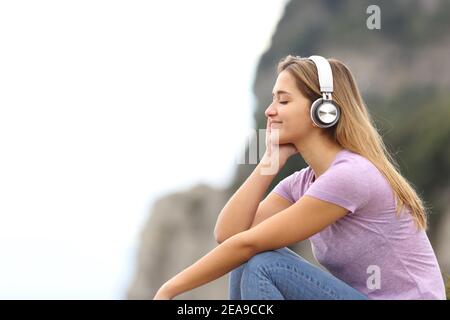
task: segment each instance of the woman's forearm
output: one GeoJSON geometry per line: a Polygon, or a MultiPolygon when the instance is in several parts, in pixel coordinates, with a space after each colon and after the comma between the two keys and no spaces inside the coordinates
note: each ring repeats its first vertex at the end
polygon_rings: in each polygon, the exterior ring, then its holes
{"type": "Polygon", "coordinates": [[[215,228],[214,233],[217,242],[221,243],[230,237],[238,233],[246,230],[250,227],[262,198],[279,170],[275,170],[272,174],[267,174],[267,169],[264,173],[264,167],[261,162],[260,162],[251,174],[229,200],[221,211],[218,217],[215,228]]]}
{"type": "Polygon", "coordinates": [[[228,273],[251,258],[253,254],[253,249],[242,241],[242,235],[237,235],[226,240],[196,262],[166,282],[161,288],[172,297],[174,297],[180,294],[210,282],[228,273]]]}

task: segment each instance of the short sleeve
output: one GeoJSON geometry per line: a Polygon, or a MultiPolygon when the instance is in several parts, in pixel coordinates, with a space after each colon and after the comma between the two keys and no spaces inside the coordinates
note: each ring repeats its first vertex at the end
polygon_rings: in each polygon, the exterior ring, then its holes
{"type": "Polygon", "coordinates": [[[345,208],[351,212],[349,213],[354,213],[357,209],[365,206],[369,200],[370,192],[368,183],[365,177],[364,170],[348,161],[344,161],[331,167],[316,180],[307,190],[304,195],[308,195],[325,201],[330,202],[345,208]]]}
{"type": "Polygon", "coordinates": [[[294,173],[282,180],[276,185],[272,191],[272,192],[276,193],[292,203],[296,203],[295,202],[292,192],[293,181],[296,177],[296,173],[294,173]]]}

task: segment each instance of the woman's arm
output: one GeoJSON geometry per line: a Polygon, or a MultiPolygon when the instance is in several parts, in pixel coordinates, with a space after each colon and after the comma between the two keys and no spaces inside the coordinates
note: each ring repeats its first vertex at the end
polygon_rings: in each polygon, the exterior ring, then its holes
{"type": "Polygon", "coordinates": [[[268,117],[266,128],[266,150],[261,160],[252,173],[230,199],[221,211],[218,217],[215,228],[214,233],[217,242],[220,243],[232,236],[249,229],[251,226],[260,203],[264,194],[274,178],[290,157],[298,152],[293,144],[285,144],[279,145],[279,129],[271,130],[270,121],[268,117]]]}
{"type": "Polygon", "coordinates": [[[248,260],[254,255],[252,247],[245,244],[242,240],[242,234],[238,234],[223,242],[195,263],[176,275],[165,283],[158,291],[153,299],[170,299],[182,293],[190,290],[212,281],[228,273],[248,260]]]}
{"type": "Polygon", "coordinates": [[[233,236],[218,246],[198,261],[165,283],[157,293],[154,299],[170,299],[179,294],[197,287],[219,278],[242,264],[259,252],[281,248],[308,238],[348,214],[348,209],[327,201],[308,196],[302,196],[296,203],[277,214],[263,221],[253,228],[233,236]]]}
{"type": "MultiPolygon", "coordinates": [[[[279,169],[271,174],[264,173],[264,166],[261,161],[256,167],[252,173],[229,200],[219,214],[214,231],[215,238],[218,243],[221,243],[232,236],[249,229],[254,219],[258,206],[269,186],[278,172],[279,169]]],[[[284,163],[281,163],[279,167],[283,167],[284,163]]]]}

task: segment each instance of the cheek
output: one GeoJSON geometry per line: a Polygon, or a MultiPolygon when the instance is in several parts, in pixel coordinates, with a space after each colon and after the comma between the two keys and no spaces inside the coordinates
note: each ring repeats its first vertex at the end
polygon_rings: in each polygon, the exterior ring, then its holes
{"type": "Polygon", "coordinates": [[[310,133],[313,128],[313,123],[310,117],[309,113],[301,113],[303,114],[298,114],[294,117],[290,117],[288,121],[285,122],[281,128],[280,133],[280,143],[288,143],[290,142],[306,136],[310,133]]]}
{"type": "Polygon", "coordinates": [[[309,129],[313,128],[313,122],[311,118],[310,111],[310,107],[309,105],[302,107],[302,112],[300,116],[302,120],[301,123],[302,128],[306,128],[307,130],[311,130],[309,129]]]}
{"type": "Polygon", "coordinates": [[[311,122],[310,113],[310,107],[308,106],[304,106],[302,109],[303,113],[302,111],[302,118],[306,121],[307,121],[311,122]]]}
{"type": "Polygon", "coordinates": [[[313,123],[310,117],[310,111],[309,106],[305,103],[300,104],[292,105],[290,110],[286,109],[286,113],[282,115],[284,122],[280,129],[280,143],[288,143],[301,137],[303,137],[309,133],[313,127],[313,123]]]}
{"type": "Polygon", "coordinates": [[[289,131],[296,132],[302,131],[311,127],[313,123],[310,117],[310,111],[308,107],[304,106],[299,106],[295,113],[292,113],[288,118],[287,126],[286,126],[289,131]]]}

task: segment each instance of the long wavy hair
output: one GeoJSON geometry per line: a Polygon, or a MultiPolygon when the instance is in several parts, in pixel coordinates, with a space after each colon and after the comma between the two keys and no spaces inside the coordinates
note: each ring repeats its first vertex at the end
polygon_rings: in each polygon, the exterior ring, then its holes
{"type": "MultiPolygon", "coordinates": [[[[332,68],[334,91],[332,95],[335,103],[340,107],[341,113],[338,123],[333,127],[325,129],[330,138],[349,151],[359,154],[372,162],[388,181],[393,190],[395,196],[397,216],[400,215],[405,205],[409,207],[411,214],[418,229],[427,229],[427,209],[422,200],[413,188],[407,179],[402,176],[397,162],[393,158],[388,151],[362,98],[353,76],[348,67],[337,59],[327,59],[332,68]]],[[[280,60],[277,66],[277,75],[286,69],[295,78],[298,89],[312,102],[321,97],[316,66],[311,60],[297,56],[289,55],[280,60]]]]}

